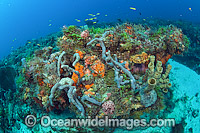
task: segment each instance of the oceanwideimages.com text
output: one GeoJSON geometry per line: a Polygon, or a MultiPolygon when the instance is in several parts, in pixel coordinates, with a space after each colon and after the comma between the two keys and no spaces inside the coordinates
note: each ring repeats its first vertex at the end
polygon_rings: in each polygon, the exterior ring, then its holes
{"type": "MultiPolygon", "coordinates": [[[[55,127],[96,127],[125,127],[128,129],[132,129],[135,127],[150,127],[148,126],[154,127],[158,126],[159,127],[163,127],[163,126],[167,127],[171,127],[175,126],[175,120],[173,119],[152,119],[148,121],[145,119],[114,119],[108,118],[108,116],[103,117],[105,118],[98,118],[98,116],[94,117],[96,118],[92,118],[89,116],[88,118],[78,119],[58,119],[52,118],[48,116],[42,116],[40,120],[40,124],[44,127],[50,127],[48,126],[55,127]]],[[[33,127],[36,123],[36,119],[35,116],[31,115],[28,115],[25,120],[25,124],[29,127],[33,127]]]]}

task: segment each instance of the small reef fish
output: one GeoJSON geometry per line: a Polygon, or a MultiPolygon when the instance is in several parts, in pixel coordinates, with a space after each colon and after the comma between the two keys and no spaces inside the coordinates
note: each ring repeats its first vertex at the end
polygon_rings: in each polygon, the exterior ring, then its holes
{"type": "Polygon", "coordinates": [[[88,21],[90,19],[85,19],[85,21],[88,21]]]}
{"type": "Polygon", "coordinates": [[[129,8],[132,10],[136,10],[136,8],[132,7],[129,8]]]}
{"type": "Polygon", "coordinates": [[[49,24],[50,27],[52,24],[49,24]]]}
{"type": "Polygon", "coordinates": [[[93,18],[88,19],[91,20],[93,20],[93,18]]]}
{"type": "Polygon", "coordinates": [[[104,15],[107,16],[109,15],[104,15]]]}
{"type": "Polygon", "coordinates": [[[81,22],[81,20],[75,19],[77,22],[81,22]]]}
{"type": "Polygon", "coordinates": [[[116,19],[121,23],[123,22],[120,18],[116,19]]]}
{"type": "Polygon", "coordinates": [[[40,46],[40,44],[36,44],[39,46],[40,46]]]}
{"type": "Polygon", "coordinates": [[[16,37],[13,41],[13,42],[16,41],[16,37]]]}
{"type": "Polygon", "coordinates": [[[96,15],[93,14],[87,14],[93,17],[96,15]]]}
{"type": "Polygon", "coordinates": [[[97,19],[97,17],[92,18],[95,19],[97,19]]]}
{"type": "Polygon", "coordinates": [[[32,42],[27,42],[30,44],[32,42]]]}
{"type": "Polygon", "coordinates": [[[98,22],[93,22],[93,24],[96,24],[98,22]]]}
{"type": "Polygon", "coordinates": [[[189,8],[190,11],[192,11],[192,8],[189,8]]]}
{"type": "Polygon", "coordinates": [[[100,15],[100,13],[95,14],[98,15],[100,15]]]}

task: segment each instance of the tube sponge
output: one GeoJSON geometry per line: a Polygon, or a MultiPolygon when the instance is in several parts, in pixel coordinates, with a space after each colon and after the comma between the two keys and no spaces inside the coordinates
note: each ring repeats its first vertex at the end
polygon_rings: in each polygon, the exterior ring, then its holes
{"type": "Polygon", "coordinates": [[[168,89],[167,88],[163,88],[162,90],[164,93],[168,93],[168,89]]]}
{"type": "Polygon", "coordinates": [[[167,78],[169,74],[172,67],[171,65],[168,65],[166,70],[165,74],[162,75],[163,80],[164,79],[167,78]]]}
{"type": "Polygon", "coordinates": [[[60,79],[61,74],[60,73],[61,62],[62,58],[64,55],[65,54],[67,53],[64,51],[60,54],[60,55],[58,59],[57,68],[57,72],[60,79]]]}
{"type": "Polygon", "coordinates": [[[73,58],[74,62],[73,62],[72,66],[75,66],[78,61],[79,63],[80,58],[79,53],[75,53],[73,56],[73,58]],[[77,60],[74,60],[75,59],[77,60]]]}
{"type": "Polygon", "coordinates": [[[86,104],[87,107],[91,108],[91,105],[88,104],[84,101],[88,101],[99,106],[103,103],[101,102],[99,102],[93,98],[88,97],[90,96],[84,95],[81,99],[81,101],[85,104],[86,104]]]}
{"type": "Polygon", "coordinates": [[[161,61],[157,61],[156,66],[157,67],[162,67],[162,62],[161,61]]]}
{"type": "Polygon", "coordinates": [[[154,63],[155,61],[155,57],[156,56],[152,55],[150,57],[150,62],[154,63]]]}
{"type": "Polygon", "coordinates": [[[146,92],[148,92],[154,89],[156,85],[156,79],[155,78],[151,78],[149,79],[148,80],[148,87],[145,89],[143,90],[146,92]]]}
{"type": "MultiPolygon", "coordinates": [[[[144,89],[145,92],[149,92],[150,90],[154,89],[157,84],[162,90],[165,89],[169,88],[173,85],[169,82],[169,79],[167,78],[169,74],[172,67],[171,65],[168,65],[164,74],[162,74],[163,72],[162,62],[161,61],[157,61],[156,63],[156,67],[154,67],[155,57],[156,56],[151,55],[150,58],[150,63],[148,64],[148,68],[147,73],[148,77],[147,79],[148,87],[144,89]]],[[[165,90],[165,93],[169,92],[165,90]]]]}
{"type": "Polygon", "coordinates": [[[150,62],[148,65],[148,70],[149,68],[148,73],[149,77],[152,77],[154,74],[154,63],[150,62]]]}
{"type": "Polygon", "coordinates": [[[159,72],[155,72],[154,77],[154,78],[159,79],[161,78],[161,74],[159,72]]]}

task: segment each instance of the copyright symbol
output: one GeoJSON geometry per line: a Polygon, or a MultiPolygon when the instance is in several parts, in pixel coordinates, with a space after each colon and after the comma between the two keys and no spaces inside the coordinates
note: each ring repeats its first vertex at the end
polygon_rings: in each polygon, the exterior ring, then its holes
{"type": "Polygon", "coordinates": [[[25,122],[26,126],[31,127],[33,127],[36,123],[36,117],[33,115],[29,115],[25,118],[25,122]]]}

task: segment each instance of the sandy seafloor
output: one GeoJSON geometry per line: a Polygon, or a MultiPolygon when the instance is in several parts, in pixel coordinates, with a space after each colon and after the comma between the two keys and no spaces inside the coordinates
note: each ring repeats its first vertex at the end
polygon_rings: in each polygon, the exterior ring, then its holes
{"type": "MultiPolygon", "coordinates": [[[[172,82],[173,99],[171,100],[175,103],[175,107],[174,109],[171,113],[167,115],[167,118],[175,118],[176,124],[181,123],[183,119],[185,119],[185,123],[184,132],[189,132],[200,133],[200,111],[199,113],[200,105],[200,75],[199,75],[194,71],[183,65],[171,59],[167,62],[172,65],[172,69],[169,76],[170,80],[170,82],[172,82]]],[[[116,133],[120,132],[124,132],[145,133],[164,133],[169,133],[173,130],[172,129],[171,127],[148,127],[148,128],[140,130],[126,130],[119,128],[115,129],[116,133]]],[[[56,132],[51,130],[53,129],[50,127],[45,128],[38,124],[33,128],[27,128],[27,126],[22,123],[18,123],[20,124],[20,129],[16,129],[16,127],[13,127],[13,132],[20,132],[18,133],[24,132],[28,133],[33,131],[42,132],[47,132],[51,131],[51,133],[56,132]]],[[[78,130],[74,130],[75,133],[78,130]]],[[[62,128],[58,127],[60,131],[60,129],[62,128]]],[[[73,128],[71,131],[73,132],[73,128]]]]}

